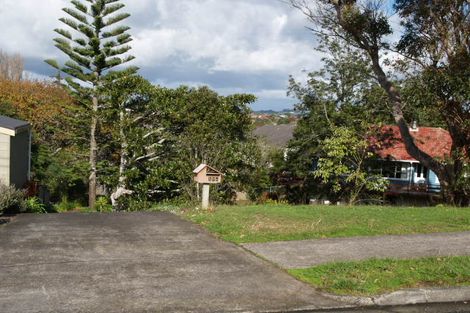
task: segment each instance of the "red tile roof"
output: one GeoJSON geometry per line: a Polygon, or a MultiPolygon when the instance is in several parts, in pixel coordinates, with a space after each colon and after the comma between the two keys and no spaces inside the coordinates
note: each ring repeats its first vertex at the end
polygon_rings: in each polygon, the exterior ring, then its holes
{"type": "MultiPolygon", "coordinates": [[[[449,156],[452,143],[452,139],[448,131],[441,128],[425,127],[419,127],[416,131],[410,130],[411,134],[415,140],[416,145],[424,152],[435,158],[443,158],[449,156]]],[[[372,140],[373,148],[374,152],[378,154],[381,158],[397,160],[417,161],[407,153],[398,126],[389,126],[383,126],[380,130],[380,135],[372,140]]]]}

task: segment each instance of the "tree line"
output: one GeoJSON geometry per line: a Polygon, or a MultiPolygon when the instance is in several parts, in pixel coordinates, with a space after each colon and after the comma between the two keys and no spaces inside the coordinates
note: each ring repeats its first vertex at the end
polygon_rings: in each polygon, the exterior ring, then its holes
{"type": "Polygon", "coordinates": [[[236,191],[245,191],[254,197],[260,192],[264,176],[261,155],[255,139],[251,133],[252,128],[249,105],[257,99],[253,95],[241,94],[222,96],[206,87],[194,88],[183,86],[173,89],[153,85],[138,74],[138,68],[122,66],[134,58],[128,54],[132,37],[128,32],[129,28],[120,23],[130,15],[121,11],[125,5],[119,1],[71,1],[71,7],[63,9],[68,16],[60,19],[68,28],[55,30],[60,36],[54,40],[56,47],[69,58],[63,65],[53,59],[45,61],[59,71],[55,82],[43,82],[1,78],[0,83],[1,113],[31,121],[34,131],[33,156],[33,170],[35,179],[46,185],[55,201],[65,198],[85,200],[82,195],[87,194],[88,207],[95,207],[98,191],[110,199],[115,209],[140,209],[152,202],[178,199],[193,200],[198,197],[196,187],[192,180],[192,170],[202,162],[206,162],[226,173],[224,183],[214,190],[213,200],[231,203],[236,191]]]}
{"type": "MultiPolygon", "coordinates": [[[[97,155],[97,180],[101,195],[115,202],[116,208],[144,208],[152,203],[163,201],[192,201],[198,199],[197,190],[192,178],[192,170],[204,160],[226,174],[223,184],[214,189],[213,200],[220,203],[232,203],[236,191],[246,191],[255,199],[267,184],[266,172],[257,142],[252,133],[249,105],[255,100],[255,96],[242,94],[223,96],[206,87],[195,88],[184,86],[174,89],[156,86],[139,76],[132,76],[113,82],[112,86],[102,85],[105,89],[96,136],[99,149],[97,155]],[[111,104],[125,105],[124,109],[111,104]]],[[[87,204],[89,170],[89,125],[91,119],[86,109],[60,85],[55,82],[22,80],[18,81],[0,79],[0,114],[30,121],[33,128],[32,163],[33,180],[48,188],[52,202],[59,202],[63,199],[87,204]]]]}
{"type": "Polygon", "coordinates": [[[299,100],[296,109],[301,116],[286,155],[276,154],[269,160],[264,159],[253,136],[249,105],[256,100],[252,95],[241,94],[223,97],[206,87],[169,89],[153,85],[138,74],[138,68],[124,65],[132,60],[129,27],[121,25],[130,15],[121,11],[125,5],[120,1],[92,0],[73,0],[62,21],[67,28],[55,30],[59,37],[55,39],[56,47],[69,58],[63,65],[53,60],[46,61],[59,72],[55,83],[21,81],[12,77],[10,68],[0,76],[2,113],[31,120],[35,133],[33,166],[37,178],[46,183],[55,198],[87,194],[90,207],[95,204],[98,185],[111,200],[115,208],[146,206],[147,202],[183,197],[190,200],[198,197],[190,171],[201,162],[207,162],[226,173],[226,180],[213,195],[222,201],[230,201],[237,190],[247,191],[254,199],[268,185],[286,185],[290,202],[306,202],[312,194],[324,194],[333,199],[345,198],[352,203],[364,195],[383,192],[387,184],[367,168],[376,156],[370,153],[366,139],[374,134],[374,126],[397,124],[408,153],[437,174],[442,185],[444,198],[447,202],[460,205],[468,204],[470,197],[470,105],[470,6],[466,0],[450,1],[398,0],[393,3],[393,10],[400,19],[403,32],[395,43],[388,40],[397,30],[392,28],[388,14],[391,8],[383,8],[380,1],[328,0],[289,0],[291,6],[302,11],[311,23],[309,28],[317,39],[317,49],[323,53],[322,69],[309,74],[307,82],[303,83],[291,77],[288,93],[299,100]],[[446,128],[453,139],[450,155],[444,159],[433,158],[418,148],[409,130],[409,123],[415,120],[421,125],[446,128]],[[274,165],[268,171],[267,162],[274,165]],[[31,98],[23,97],[31,91],[31,98]]]}
{"type": "Polygon", "coordinates": [[[286,181],[292,186],[290,194],[294,201],[304,202],[310,193],[327,194],[333,198],[340,196],[354,202],[359,193],[381,191],[385,188],[379,178],[367,172],[366,166],[375,156],[367,153],[366,138],[372,135],[374,125],[394,124],[398,126],[408,154],[437,174],[442,186],[444,201],[463,206],[470,202],[470,65],[470,4],[464,0],[453,1],[401,0],[389,4],[381,1],[329,0],[289,0],[291,6],[301,11],[311,23],[309,28],[317,39],[317,49],[325,54],[321,71],[311,72],[305,85],[291,78],[289,92],[300,101],[296,108],[302,116],[288,149],[287,162],[278,161],[273,176],[280,184],[286,181]],[[416,121],[425,126],[442,127],[448,130],[453,141],[450,154],[447,158],[436,158],[427,154],[418,147],[409,130],[411,121],[416,121]],[[400,30],[392,28],[388,13],[390,9],[383,4],[393,5],[393,11],[400,19],[400,26],[403,30],[397,43],[388,39],[400,30]]]}

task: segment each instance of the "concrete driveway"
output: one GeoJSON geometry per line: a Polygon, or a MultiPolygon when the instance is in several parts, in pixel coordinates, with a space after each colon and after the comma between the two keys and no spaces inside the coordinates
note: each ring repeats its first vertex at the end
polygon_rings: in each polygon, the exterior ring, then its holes
{"type": "Polygon", "coordinates": [[[342,305],[324,297],[308,286],[295,280],[285,273],[236,246],[216,239],[197,226],[168,213],[120,213],[116,214],[70,214],[24,215],[18,216],[9,224],[0,227],[0,312],[197,312],[286,311],[291,309],[336,307],[342,305]]]}

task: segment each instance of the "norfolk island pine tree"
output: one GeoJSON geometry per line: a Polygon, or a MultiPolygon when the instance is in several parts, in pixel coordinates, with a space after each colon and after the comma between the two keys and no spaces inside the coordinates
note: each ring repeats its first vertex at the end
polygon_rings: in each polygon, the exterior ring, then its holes
{"type": "MultiPolygon", "coordinates": [[[[104,78],[111,73],[111,69],[124,64],[135,58],[127,53],[131,48],[128,44],[132,39],[128,32],[130,27],[116,24],[128,18],[130,14],[117,12],[126,6],[119,0],[71,0],[72,8],[64,8],[63,10],[69,17],[58,19],[70,28],[72,32],[65,29],[55,29],[55,32],[61,36],[54,39],[56,47],[68,56],[68,61],[62,66],[55,60],[45,60],[48,64],[67,75],[65,84],[77,101],[89,109],[90,117],[90,150],[89,163],[90,167],[89,178],[88,203],[89,207],[94,207],[96,199],[98,149],[97,140],[97,129],[100,116],[100,87],[104,78]]],[[[138,69],[133,67],[112,71],[123,76],[135,74],[138,69]]]]}

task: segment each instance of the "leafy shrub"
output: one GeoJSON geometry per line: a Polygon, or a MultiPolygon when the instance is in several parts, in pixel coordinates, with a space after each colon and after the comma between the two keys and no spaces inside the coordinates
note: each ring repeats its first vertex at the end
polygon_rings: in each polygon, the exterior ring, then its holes
{"type": "Polygon", "coordinates": [[[33,197],[28,199],[27,199],[24,201],[26,212],[31,213],[47,213],[46,207],[45,206],[37,197],[33,197]]]}
{"type": "Polygon", "coordinates": [[[0,183],[0,214],[5,213],[12,213],[21,211],[24,207],[25,191],[17,189],[12,186],[8,186],[0,183]]]}
{"type": "Polygon", "coordinates": [[[153,203],[147,210],[151,211],[164,212],[171,212],[176,213],[180,212],[186,208],[193,208],[201,205],[200,201],[195,200],[193,201],[188,200],[183,197],[177,197],[177,198],[166,200],[161,201],[157,203],[153,203]]]}
{"type": "Polygon", "coordinates": [[[63,196],[60,202],[54,205],[54,210],[59,213],[67,212],[81,207],[82,206],[80,202],[76,201],[69,201],[67,197],[65,196],[63,196]]]}
{"type": "Polygon", "coordinates": [[[94,209],[98,212],[112,212],[113,210],[112,206],[109,202],[106,197],[99,197],[96,201],[94,209]]]}
{"type": "Polygon", "coordinates": [[[124,199],[120,202],[120,206],[119,210],[123,210],[131,212],[138,211],[146,211],[150,209],[153,205],[153,202],[151,202],[145,199],[138,198],[124,197],[124,199]]]}

